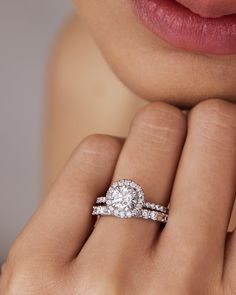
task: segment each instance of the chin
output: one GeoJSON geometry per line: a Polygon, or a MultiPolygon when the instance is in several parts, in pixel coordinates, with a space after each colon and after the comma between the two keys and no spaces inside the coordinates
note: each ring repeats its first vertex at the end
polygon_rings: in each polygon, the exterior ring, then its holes
{"type": "Polygon", "coordinates": [[[80,15],[90,30],[97,44],[113,71],[122,82],[133,92],[142,98],[151,101],[162,101],[170,103],[182,108],[189,108],[204,100],[211,98],[217,98],[236,102],[236,53],[224,54],[221,49],[221,54],[203,52],[204,46],[198,47],[197,50],[182,48],[173,45],[157,35],[139,22],[137,18],[125,4],[127,1],[118,1],[105,0],[101,2],[96,0],[79,0],[77,3],[80,15]]]}
{"type": "Polygon", "coordinates": [[[169,103],[181,108],[188,109],[200,102],[210,98],[216,98],[236,102],[236,68],[230,57],[222,57],[218,58],[208,55],[203,56],[198,54],[170,48],[163,50],[159,48],[153,48],[146,54],[141,50],[136,50],[134,55],[132,46],[129,53],[127,47],[124,53],[122,49],[110,51],[108,48],[101,47],[107,61],[116,75],[129,89],[140,97],[149,101],[161,101],[169,103]]]}

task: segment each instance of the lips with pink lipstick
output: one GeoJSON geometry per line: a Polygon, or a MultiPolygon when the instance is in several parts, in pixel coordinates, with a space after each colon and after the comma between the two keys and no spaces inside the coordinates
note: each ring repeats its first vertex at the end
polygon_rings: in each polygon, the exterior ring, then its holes
{"type": "Polygon", "coordinates": [[[226,15],[218,17],[203,17],[195,13],[175,0],[129,0],[138,16],[143,24],[154,33],[167,42],[176,47],[197,52],[215,54],[232,54],[236,53],[236,14],[226,15]]]}

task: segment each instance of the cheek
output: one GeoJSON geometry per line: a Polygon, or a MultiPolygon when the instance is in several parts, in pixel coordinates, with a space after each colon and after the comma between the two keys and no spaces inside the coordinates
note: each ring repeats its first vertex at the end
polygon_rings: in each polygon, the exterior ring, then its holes
{"type": "Polygon", "coordinates": [[[102,1],[94,0],[77,0],[77,4],[79,13],[90,29],[96,41],[104,56],[115,73],[125,85],[141,97],[151,101],[156,100],[160,100],[172,103],[178,106],[191,106],[201,101],[210,97],[226,99],[236,101],[236,56],[221,57],[205,55],[201,55],[183,51],[172,47],[154,35],[143,27],[132,13],[124,0],[106,0],[102,1]]]}

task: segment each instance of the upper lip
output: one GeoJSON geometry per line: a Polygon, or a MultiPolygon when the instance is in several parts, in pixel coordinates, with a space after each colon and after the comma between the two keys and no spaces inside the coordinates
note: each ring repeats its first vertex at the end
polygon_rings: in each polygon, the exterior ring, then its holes
{"type": "Polygon", "coordinates": [[[236,13],[236,5],[235,1],[229,0],[201,0],[195,1],[197,0],[178,0],[176,1],[188,8],[193,12],[203,17],[210,18],[215,18],[224,16],[234,14],[236,13]]]}

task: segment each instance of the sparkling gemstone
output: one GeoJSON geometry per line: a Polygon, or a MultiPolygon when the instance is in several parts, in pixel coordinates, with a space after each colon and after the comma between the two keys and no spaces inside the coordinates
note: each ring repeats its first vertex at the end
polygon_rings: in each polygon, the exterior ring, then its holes
{"type": "Polygon", "coordinates": [[[151,204],[151,209],[155,210],[156,209],[156,205],[154,204],[155,203],[151,204]]]}
{"type": "Polygon", "coordinates": [[[112,212],[114,211],[114,208],[111,206],[109,206],[109,211],[112,212]]]}
{"type": "Polygon", "coordinates": [[[148,219],[149,215],[148,210],[143,210],[142,214],[143,218],[148,219]]]}
{"type": "Polygon", "coordinates": [[[108,215],[109,211],[108,212],[108,208],[104,207],[102,209],[103,214],[108,215]]]}
{"type": "Polygon", "coordinates": [[[130,211],[126,212],[126,214],[127,218],[131,218],[132,217],[132,213],[130,211]]]}
{"type": "Polygon", "coordinates": [[[93,207],[93,213],[95,216],[98,212],[98,211],[97,207],[93,207]]]}
{"type": "Polygon", "coordinates": [[[109,200],[106,202],[108,206],[112,204],[111,200],[109,200]]]}
{"type": "Polygon", "coordinates": [[[129,180],[121,180],[112,184],[112,185],[107,192],[106,197],[106,204],[109,209],[109,212],[113,212],[111,214],[121,218],[130,218],[134,216],[138,217],[141,213],[141,211],[144,205],[144,194],[141,187],[137,184],[129,180]]]}
{"type": "Polygon", "coordinates": [[[130,180],[124,180],[124,184],[127,186],[129,186],[131,182],[130,180]]]}
{"type": "Polygon", "coordinates": [[[114,211],[114,215],[119,217],[119,210],[115,209],[114,211]]]}
{"type": "Polygon", "coordinates": [[[139,196],[136,190],[130,187],[124,186],[118,186],[111,195],[111,205],[115,208],[121,211],[131,211],[136,208],[137,205],[139,200],[139,196]]]}
{"type": "Polygon", "coordinates": [[[158,213],[154,211],[152,211],[150,215],[151,219],[156,220],[157,220],[157,217],[158,213]]]}
{"type": "Polygon", "coordinates": [[[123,218],[127,215],[124,214],[126,213],[122,211],[120,213],[120,217],[123,218]]]}
{"type": "Polygon", "coordinates": [[[132,213],[133,213],[134,216],[139,217],[141,213],[141,211],[136,209],[134,209],[132,213]]]}

